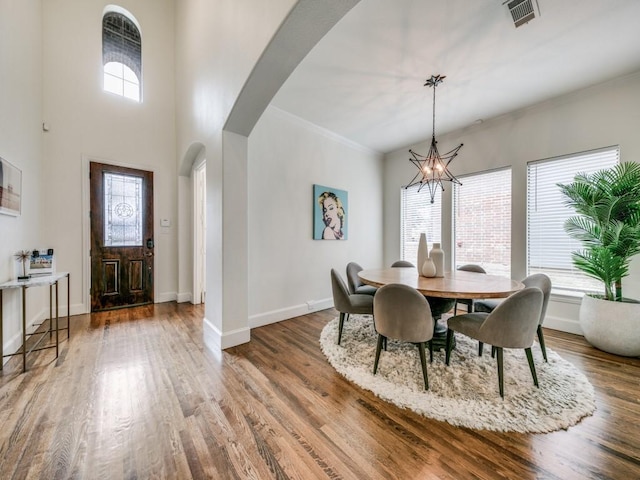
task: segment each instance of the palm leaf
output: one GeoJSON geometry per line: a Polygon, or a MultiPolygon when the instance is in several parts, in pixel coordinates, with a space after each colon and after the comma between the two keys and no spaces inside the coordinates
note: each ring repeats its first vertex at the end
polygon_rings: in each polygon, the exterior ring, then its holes
{"type": "Polygon", "coordinates": [[[567,185],[557,184],[565,198],[565,205],[575,210],[576,214],[565,221],[564,228],[570,237],[581,242],[585,249],[572,253],[572,259],[575,266],[589,276],[604,283],[606,299],[614,300],[617,296],[621,297],[619,290],[621,279],[628,275],[630,259],[640,253],[640,164],[632,162],[625,162],[608,169],[604,169],[591,174],[580,173],[575,176],[573,182],[567,185]]]}

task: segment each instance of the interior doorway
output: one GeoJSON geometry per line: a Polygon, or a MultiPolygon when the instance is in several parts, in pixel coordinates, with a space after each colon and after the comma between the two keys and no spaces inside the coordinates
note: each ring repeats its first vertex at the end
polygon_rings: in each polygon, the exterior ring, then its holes
{"type": "Polygon", "coordinates": [[[152,172],[94,162],[90,162],[90,223],[91,311],[97,311],[153,303],[154,299],[153,176],[152,172]]]}
{"type": "Polygon", "coordinates": [[[194,214],[193,225],[194,223],[194,262],[193,267],[194,277],[193,286],[194,284],[193,304],[200,304],[205,302],[206,290],[206,163],[202,162],[199,166],[194,167],[192,178],[193,178],[194,206],[193,210],[194,214]]]}

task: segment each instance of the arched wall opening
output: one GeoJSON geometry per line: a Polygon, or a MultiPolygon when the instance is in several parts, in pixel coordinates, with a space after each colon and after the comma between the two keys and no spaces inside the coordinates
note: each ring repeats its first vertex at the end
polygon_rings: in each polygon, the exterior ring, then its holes
{"type": "MultiPolygon", "coordinates": [[[[260,117],[280,88],[299,63],[326,33],[348,12],[357,4],[360,0],[299,0],[293,7],[272,38],[247,79],[222,129],[221,142],[221,163],[207,169],[207,190],[213,189],[210,184],[222,181],[222,194],[218,199],[221,218],[217,220],[207,204],[207,249],[210,253],[207,257],[207,297],[221,300],[219,305],[214,301],[206,302],[203,329],[204,344],[214,352],[250,341],[250,331],[248,315],[248,226],[247,197],[248,153],[247,149],[248,137],[260,117]],[[221,248],[221,258],[212,258],[216,253],[211,248],[217,245],[221,248]],[[216,287],[222,291],[216,293],[216,287]]],[[[217,202],[213,199],[207,203],[213,204],[217,202]]]]}
{"type": "Polygon", "coordinates": [[[181,160],[178,170],[178,198],[179,220],[178,253],[179,257],[178,302],[190,302],[196,304],[202,303],[204,299],[206,272],[206,184],[203,178],[206,166],[206,147],[201,142],[195,142],[188,147],[181,160]]]}

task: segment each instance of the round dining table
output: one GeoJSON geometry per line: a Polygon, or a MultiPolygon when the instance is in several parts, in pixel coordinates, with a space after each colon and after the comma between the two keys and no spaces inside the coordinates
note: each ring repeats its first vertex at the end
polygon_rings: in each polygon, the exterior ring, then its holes
{"type": "Polygon", "coordinates": [[[522,282],[505,277],[474,272],[457,270],[445,272],[443,277],[425,277],[418,274],[418,270],[414,267],[391,267],[380,269],[365,269],[358,273],[359,278],[366,284],[377,287],[381,287],[388,284],[397,283],[406,285],[416,289],[426,297],[429,302],[435,322],[433,344],[435,349],[440,349],[445,347],[446,327],[440,321],[442,314],[448,312],[453,306],[456,299],[472,299],[505,298],[525,287],[522,282]]]}
{"type": "Polygon", "coordinates": [[[414,288],[426,296],[457,299],[462,298],[480,299],[485,298],[505,298],[524,288],[524,283],[506,277],[459,270],[445,272],[444,277],[426,277],[419,275],[417,269],[413,267],[392,267],[380,269],[367,269],[360,271],[358,275],[363,283],[377,287],[392,283],[400,283],[414,288]]]}

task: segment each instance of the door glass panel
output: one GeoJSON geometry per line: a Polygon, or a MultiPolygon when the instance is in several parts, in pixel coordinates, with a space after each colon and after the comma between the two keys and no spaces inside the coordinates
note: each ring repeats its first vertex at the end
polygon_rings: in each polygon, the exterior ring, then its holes
{"type": "Polygon", "coordinates": [[[104,246],[142,246],[142,178],[138,177],[119,174],[104,173],[104,246]]]}

